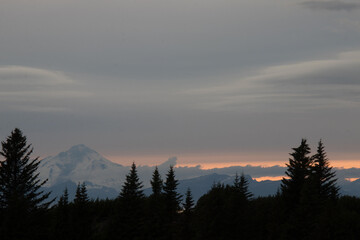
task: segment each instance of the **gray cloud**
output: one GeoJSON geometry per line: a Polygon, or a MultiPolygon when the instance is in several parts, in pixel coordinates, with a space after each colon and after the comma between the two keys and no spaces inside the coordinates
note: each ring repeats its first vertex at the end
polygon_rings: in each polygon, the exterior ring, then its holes
{"type": "Polygon", "coordinates": [[[226,85],[200,89],[195,89],[187,91],[190,95],[199,96],[199,107],[222,110],[228,107],[233,110],[244,110],[243,106],[247,106],[251,108],[259,107],[260,109],[272,111],[285,111],[303,109],[330,108],[335,109],[359,106],[360,100],[360,83],[359,79],[360,71],[360,51],[341,53],[337,58],[326,60],[309,61],[292,64],[269,67],[262,70],[253,76],[243,78],[226,85]],[[277,105],[270,108],[267,107],[273,104],[277,105]],[[201,99],[207,100],[203,103],[201,99]]]}
{"type": "Polygon", "coordinates": [[[87,95],[85,92],[80,91],[77,83],[73,80],[61,72],[22,66],[0,66],[0,98],[1,100],[0,107],[12,111],[46,112],[52,112],[63,111],[67,109],[62,103],[87,95]]]}
{"type": "Polygon", "coordinates": [[[304,7],[309,8],[314,10],[318,10],[337,11],[343,11],[341,10],[350,11],[355,10],[360,8],[360,3],[350,2],[339,1],[333,0],[328,1],[328,0],[321,1],[317,0],[313,1],[306,1],[301,3],[304,7]]]}
{"type": "Polygon", "coordinates": [[[14,1],[5,0],[1,2],[0,81],[0,135],[5,136],[15,127],[19,127],[34,140],[42,155],[55,153],[74,144],[85,143],[106,154],[115,155],[149,154],[178,155],[181,162],[181,153],[232,152],[255,152],[264,151],[285,152],[302,137],[333,139],[328,148],[357,151],[360,133],[358,129],[358,99],[359,54],[353,50],[360,49],[359,15],[340,10],[335,15],[310,11],[288,0],[239,0],[220,1],[216,0],[150,1],[146,0],[98,1],[94,0],[14,1]],[[349,52],[338,56],[336,54],[345,51],[349,52]]]}

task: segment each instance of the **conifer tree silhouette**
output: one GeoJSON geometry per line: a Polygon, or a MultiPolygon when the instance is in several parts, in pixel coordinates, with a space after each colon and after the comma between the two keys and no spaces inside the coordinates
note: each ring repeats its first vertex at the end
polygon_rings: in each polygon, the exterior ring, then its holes
{"type": "Polygon", "coordinates": [[[118,198],[119,202],[118,223],[118,230],[116,235],[120,239],[136,239],[141,238],[143,233],[144,223],[143,215],[144,199],[145,197],[142,189],[143,185],[138,176],[136,167],[135,163],[133,163],[124,183],[120,194],[118,198]]]}
{"type": "Polygon", "coordinates": [[[86,205],[88,203],[89,199],[87,192],[86,185],[84,182],[82,184],[78,183],[75,196],[74,203],[76,206],[80,206],[82,207],[86,205]]]}
{"type": "Polygon", "coordinates": [[[66,187],[62,196],[60,196],[57,206],[56,217],[56,222],[54,231],[55,236],[53,237],[56,239],[68,239],[70,238],[69,234],[70,230],[70,221],[69,223],[70,218],[69,199],[68,190],[66,187]]]}
{"type": "Polygon", "coordinates": [[[173,166],[170,166],[168,173],[166,175],[166,180],[163,188],[167,209],[170,215],[174,215],[180,209],[181,195],[177,192],[178,180],[175,179],[175,174],[173,166]]]}
{"type": "Polygon", "coordinates": [[[336,173],[332,169],[329,163],[325,150],[325,148],[321,140],[320,140],[318,144],[317,153],[313,156],[314,166],[312,167],[311,178],[312,185],[315,187],[316,194],[318,194],[321,199],[334,199],[338,198],[339,194],[339,188],[336,184],[337,179],[336,178],[336,173]]]}
{"type": "Polygon", "coordinates": [[[133,163],[130,170],[129,174],[126,177],[126,181],[125,181],[120,194],[119,197],[122,199],[136,199],[143,198],[144,196],[142,188],[143,187],[142,183],[139,179],[135,163],[133,163]]]}
{"type": "Polygon", "coordinates": [[[193,209],[194,205],[194,202],[190,188],[188,188],[186,192],[185,202],[183,206],[184,210],[184,213],[188,215],[189,214],[190,214],[193,209]]]}
{"type": "Polygon", "coordinates": [[[300,146],[296,148],[291,148],[294,152],[289,154],[293,157],[289,159],[289,163],[285,165],[287,165],[287,170],[285,173],[289,178],[282,178],[281,188],[282,194],[288,202],[294,204],[299,203],[303,189],[310,174],[311,170],[312,158],[308,156],[310,153],[310,148],[306,140],[307,139],[302,139],[300,146]]]}
{"type": "Polygon", "coordinates": [[[37,172],[40,162],[38,158],[30,159],[33,149],[30,144],[27,144],[27,139],[19,128],[15,128],[7,138],[6,141],[1,142],[2,150],[0,154],[5,159],[0,162],[0,208],[4,214],[6,221],[3,222],[2,227],[3,233],[1,238],[18,239],[32,239],[34,232],[30,237],[31,226],[37,221],[35,217],[39,211],[45,210],[55,200],[46,201],[49,197],[50,193],[45,193],[39,189],[45,184],[47,180],[40,180],[37,172]]]}
{"type": "Polygon", "coordinates": [[[67,207],[69,203],[69,199],[68,190],[66,187],[63,194],[59,199],[58,204],[59,207],[67,207]]]}
{"type": "Polygon", "coordinates": [[[148,205],[147,213],[149,217],[148,216],[146,226],[148,233],[148,239],[164,239],[164,231],[166,231],[166,226],[167,222],[166,215],[165,197],[163,191],[163,182],[160,174],[157,167],[155,167],[150,183],[152,188],[152,194],[148,197],[147,201],[148,205]]]}
{"type": "Polygon", "coordinates": [[[166,229],[164,232],[164,238],[167,239],[173,239],[176,234],[177,229],[175,223],[178,218],[178,212],[180,209],[181,196],[177,191],[178,181],[179,180],[175,179],[175,174],[173,166],[170,166],[170,167],[167,174],[166,173],[166,178],[163,189],[164,191],[163,196],[164,194],[164,203],[166,223],[167,223],[166,229]]]}
{"type": "Polygon", "coordinates": [[[157,166],[156,166],[154,171],[152,177],[151,181],[150,181],[152,189],[152,195],[155,196],[160,196],[158,195],[162,194],[163,186],[163,182],[159,173],[157,166]]]}
{"type": "Polygon", "coordinates": [[[236,173],[233,185],[234,185],[234,187],[241,195],[245,200],[250,200],[253,196],[253,195],[249,190],[248,188],[249,184],[248,180],[245,177],[244,173],[243,172],[239,178],[239,175],[236,173]]]}
{"type": "Polygon", "coordinates": [[[89,226],[88,226],[90,221],[89,216],[89,205],[90,201],[87,193],[86,184],[83,182],[82,184],[78,183],[75,196],[74,203],[74,212],[73,221],[72,227],[74,228],[72,232],[74,235],[75,239],[88,239],[91,234],[89,226]]]}

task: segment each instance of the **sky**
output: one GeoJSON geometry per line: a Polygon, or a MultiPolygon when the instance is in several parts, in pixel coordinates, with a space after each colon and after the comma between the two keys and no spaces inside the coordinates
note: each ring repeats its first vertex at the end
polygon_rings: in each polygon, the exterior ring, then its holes
{"type": "Polygon", "coordinates": [[[111,160],[120,163],[158,164],[173,156],[177,156],[179,164],[227,164],[286,163],[292,147],[298,147],[302,138],[306,138],[314,150],[320,138],[324,142],[329,158],[339,166],[357,165],[360,160],[360,25],[360,3],[355,0],[184,0],[180,1],[170,0],[30,0],[0,0],[0,137],[3,141],[15,127],[22,129],[38,156],[43,157],[67,150],[73,145],[82,143],[94,149],[111,160]]]}

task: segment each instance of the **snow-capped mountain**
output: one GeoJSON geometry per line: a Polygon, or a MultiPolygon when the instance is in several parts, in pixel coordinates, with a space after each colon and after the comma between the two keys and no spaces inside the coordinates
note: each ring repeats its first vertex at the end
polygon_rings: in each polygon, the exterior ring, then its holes
{"type": "Polygon", "coordinates": [[[124,180],[124,176],[128,173],[129,168],[112,162],[101,156],[100,154],[82,144],[71,147],[68,151],[59,153],[59,154],[53,157],[48,157],[42,160],[39,168],[40,178],[44,179],[48,178],[47,187],[57,185],[69,181],[76,183],[86,181],[90,183],[89,187],[93,188],[110,187],[119,191],[124,180]]]}
{"type": "MultiPolygon", "coordinates": [[[[129,172],[131,166],[123,166],[110,161],[105,158],[95,151],[81,144],[72,147],[68,150],[53,157],[48,157],[42,160],[38,168],[40,179],[48,179],[44,191],[52,191],[52,197],[60,196],[63,192],[67,187],[71,198],[74,196],[76,185],[85,181],[90,198],[113,198],[118,196],[126,176],[129,172]]],[[[195,199],[206,193],[215,182],[221,182],[225,184],[232,184],[236,172],[245,172],[248,174],[249,186],[250,191],[256,196],[265,196],[275,194],[280,185],[280,181],[264,181],[258,182],[251,179],[250,175],[262,173],[265,176],[272,172],[281,172],[285,170],[278,166],[268,168],[254,167],[249,166],[243,167],[233,167],[205,170],[198,166],[194,167],[177,167],[175,170],[176,178],[180,180],[178,188],[179,193],[184,194],[188,187],[192,190],[195,199]]],[[[359,196],[360,192],[358,191],[360,180],[352,182],[343,180],[350,176],[358,176],[359,169],[337,169],[337,173],[341,178],[340,184],[342,194],[354,195],[359,196]]],[[[147,194],[152,190],[149,189],[154,166],[148,166],[137,166],[139,177],[147,194]]],[[[160,173],[164,179],[170,165],[175,166],[177,162],[176,157],[173,157],[158,166],[160,173]]]]}
{"type": "MultiPolygon", "coordinates": [[[[44,187],[46,191],[52,191],[52,197],[59,197],[63,192],[66,187],[70,194],[74,195],[77,184],[85,182],[90,198],[113,198],[118,195],[125,179],[130,170],[130,166],[124,166],[115,163],[105,158],[95,151],[82,144],[72,147],[68,150],[53,157],[48,157],[41,160],[38,171],[40,179],[49,179],[44,187]]],[[[145,188],[150,187],[150,181],[154,167],[146,166],[137,166],[139,176],[145,188]]],[[[176,166],[176,157],[173,157],[158,166],[160,172],[165,175],[168,170],[170,165],[176,166]]]]}

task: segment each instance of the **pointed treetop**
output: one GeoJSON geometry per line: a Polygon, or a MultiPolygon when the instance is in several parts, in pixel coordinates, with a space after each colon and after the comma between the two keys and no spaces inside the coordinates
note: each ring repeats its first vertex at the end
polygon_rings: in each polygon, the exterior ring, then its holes
{"type": "Polygon", "coordinates": [[[317,194],[319,194],[320,198],[325,199],[334,199],[338,198],[339,194],[339,188],[336,183],[337,179],[336,178],[336,173],[332,169],[329,163],[329,161],[326,155],[325,148],[321,140],[320,140],[318,144],[317,153],[312,157],[314,162],[314,166],[312,167],[311,180],[313,181],[313,185],[316,189],[317,194]]]}
{"type": "Polygon", "coordinates": [[[161,175],[159,174],[158,167],[156,166],[152,176],[152,179],[150,181],[152,188],[152,195],[157,196],[159,196],[162,192],[163,186],[163,182],[161,178],[161,175]]]}
{"type": "Polygon", "coordinates": [[[239,178],[239,175],[236,173],[234,181],[234,187],[241,195],[244,199],[249,200],[253,195],[249,190],[248,188],[249,184],[248,180],[245,177],[244,173],[243,172],[239,178]]]}
{"type": "Polygon", "coordinates": [[[306,140],[307,139],[302,139],[300,146],[296,148],[292,148],[293,152],[289,154],[293,157],[289,159],[289,163],[285,165],[288,167],[285,173],[289,178],[282,178],[281,188],[283,196],[288,197],[289,202],[296,203],[300,200],[301,193],[308,178],[310,174],[313,158],[309,156],[311,150],[306,140]]]}
{"type": "Polygon", "coordinates": [[[27,144],[27,138],[23,134],[21,130],[16,127],[7,138],[6,141],[1,141],[2,150],[0,151],[0,155],[4,157],[4,160],[0,162],[0,207],[4,207],[6,208],[13,204],[22,204],[27,207],[30,211],[40,208],[47,208],[55,199],[45,202],[44,201],[49,198],[50,193],[43,194],[45,193],[39,189],[46,183],[47,179],[42,182],[39,178],[39,173],[37,172],[40,162],[37,158],[31,159],[30,157],[33,151],[31,144],[27,144]]]}
{"type": "Polygon", "coordinates": [[[190,188],[188,188],[186,192],[186,194],[185,203],[183,204],[184,212],[185,214],[189,214],[193,209],[194,205],[194,202],[190,188]]]}
{"type": "Polygon", "coordinates": [[[119,196],[121,198],[126,199],[143,198],[144,196],[142,189],[143,186],[141,181],[139,179],[135,163],[133,162],[129,173],[126,177],[126,179],[122,188],[121,192],[119,196]]]}
{"type": "Polygon", "coordinates": [[[173,166],[170,166],[168,173],[166,174],[166,178],[165,183],[163,189],[165,198],[166,198],[168,210],[173,213],[177,213],[175,212],[180,209],[179,205],[181,201],[181,195],[177,192],[178,180],[175,179],[175,174],[173,166]]]}
{"type": "Polygon", "coordinates": [[[85,182],[81,183],[83,184],[78,183],[78,185],[76,191],[74,202],[77,206],[78,204],[81,205],[85,204],[89,201],[89,197],[88,196],[85,182]]]}
{"type": "Polygon", "coordinates": [[[68,191],[67,187],[66,187],[63,194],[60,198],[58,202],[58,206],[61,207],[67,206],[69,202],[67,201],[69,201],[68,198],[68,191]]]}

